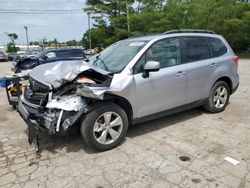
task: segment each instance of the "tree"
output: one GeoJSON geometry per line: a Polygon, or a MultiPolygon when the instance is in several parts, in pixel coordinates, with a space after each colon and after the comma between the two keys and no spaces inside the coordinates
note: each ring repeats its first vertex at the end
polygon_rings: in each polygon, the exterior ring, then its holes
{"type": "Polygon", "coordinates": [[[55,37],[53,43],[56,47],[57,46],[61,43],[58,43],[58,41],[55,37]]]}
{"type": "MultiPolygon", "coordinates": [[[[212,30],[221,35],[223,35],[235,50],[244,50],[250,43],[250,1],[244,0],[241,1],[237,0],[180,0],[128,0],[129,4],[130,23],[131,33],[127,33],[127,16],[125,0],[87,0],[86,3],[85,11],[91,12],[92,17],[95,21],[91,30],[92,40],[92,45],[95,46],[102,42],[106,46],[125,38],[129,35],[138,35],[156,33],[161,33],[168,30],[175,29],[207,29],[212,30]]],[[[87,31],[83,36],[82,42],[87,46],[88,38],[87,31]]]]}
{"type": "Polygon", "coordinates": [[[12,44],[15,44],[15,40],[19,39],[18,38],[18,35],[15,33],[7,33],[7,35],[11,41],[12,44]]]}
{"type": "Polygon", "coordinates": [[[66,45],[69,46],[78,46],[80,44],[75,40],[69,40],[71,41],[66,41],[66,45]]]}
{"type": "Polygon", "coordinates": [[[17,47],[11,43],[9,43],[7,44],[7,48],[6,52],[8,53],[12,52],[16,52],[20,50],[20,49],[21,48],[17,47]]]}
{"type": "Polygon", "coordinates": [[[39,45],[39,41],[30,41],[29,45],[39,45]]]}
{"type": "Polygon", "coordinates": [[[19,39],[18,38],[18,35],[15,33],[6,33],[9,38],[11,42],[7,44],[7,50],[8,54],[10,52],[16,52],[20,49],[19,48],[15,46],[15,40],[19,39]]]}

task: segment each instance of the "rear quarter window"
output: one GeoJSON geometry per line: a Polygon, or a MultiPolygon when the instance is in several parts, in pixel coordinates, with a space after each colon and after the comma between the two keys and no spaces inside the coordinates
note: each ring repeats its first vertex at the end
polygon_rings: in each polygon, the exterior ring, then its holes
{"type": "Polygon", "coordinates": [[[63,58],[68,56],[67,53],[68,52],[64,50],[60,50],[56,52],[58,57],[63,58]]]}
{"type": "Polygon", "coordinates": [[[79,49],[74,49],[76,50],[72,50],[72,56],[75,57],[83,57],[84,55],[83,50],[79,49]]]}
{"type": "Polygon", "coordinates": [[[227,53],[227,48],[221,40],[217,38],[208,37],[207,40],[210,46],[212,51],[213,57],[219,57],[227,53]]]}

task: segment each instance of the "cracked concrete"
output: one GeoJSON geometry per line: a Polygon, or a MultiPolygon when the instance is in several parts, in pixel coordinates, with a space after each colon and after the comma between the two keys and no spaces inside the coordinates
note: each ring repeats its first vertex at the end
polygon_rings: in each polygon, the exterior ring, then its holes
{"type": "MultiPolygon", "coordinates": [[[[239,61],[240,77],[240,86],[238,90],[230,99],[230,104],[224,112],[217,114],[210,114],[200,108],[187,111],[146,123],[133,126],[129,128],[125,141],[118,147],[110,151],[97,153],[91,150],[82,142],[79,134],[69,138],[61,137],[56,137],[45,135],[46,139],[42,140],[43,148],[40,159],[36,157],[33,146],[28,146],[26,125],[16,112],[8,105],[4,90],[0,88],[0,187],[92,187],[96,188],[113,187],[157,187],[161,188],[174,187],[182,188],[193,187],[217,187],[246,188],[250,187],[250,118],[249,114],[250,108],[250,60],[244,59],[239,61]],[[223,160],[227,155],[240,161],[237,167],[223,160]]],[[[11,63],[0,63],[1,75],[9,74],[11,63]]]]}

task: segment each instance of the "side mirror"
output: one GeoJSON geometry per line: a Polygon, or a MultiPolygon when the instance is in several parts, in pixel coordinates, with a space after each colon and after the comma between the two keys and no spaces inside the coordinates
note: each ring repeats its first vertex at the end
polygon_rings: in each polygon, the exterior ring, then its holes
{"type": "Polygon", "coordinates": [[[160,63],[156,61],[149,61],[145,64],[144,69],[142,76],[144,78],[150,77],[149,76],[149,72],[156,72],[160,70],[160,63]]]}

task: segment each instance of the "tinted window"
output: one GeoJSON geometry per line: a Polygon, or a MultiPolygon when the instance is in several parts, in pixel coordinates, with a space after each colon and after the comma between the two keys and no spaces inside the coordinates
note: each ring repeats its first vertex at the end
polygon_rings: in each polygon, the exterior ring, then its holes
{"type": "Polygon", "coordinates": [[[65,57],[69,57],[70,55],[70,51],[66,50],[61,50],[56,52],[58,57],[62,57],[61,58],[65,57]]]}
{"type": "Polygon", "coordinates": [[[145,55],[141,57],[141,58],[137,63],[134,68],[134,73],[138,73],[143,71],[143,68],[147,60],[148,61],[158,61],[160,64],[161,68],[163,68],[168,67],[176,65],[180,63],[180,43],[178,38],[169,38],[171,39],[167,39],[159,41],[153,44],[147,51],[145,55]]]}
{"type": "Polygon", "coordinates": [[[210,58],[210,51],[206,41],[205,38],[201,37],[184,37],[183,39],[183,43],[184,49],[183,47],[184,58],[184,62],[193,62],[208,59],[210,58]]]}
{"type": "Polygon", "coordinates": [[[71,57],[83,57],[83,51],[79,49],[72,49],[74,50],[70,49],[72,50],[60,50],[56,52],[58,57],[64,58],[71,57]]]}
{"type": "Polygon", "coordinates": [[[217,38],[213,38],[209,37],[207,39],[210,46],[212,50],[213,56],[214,57],[218,57],[223,55],[227,52],[227,48],[221,40],[217,38]]]}
{"type": "Polygon", "coordinates": [[[79,49],[75,49],[71,51],[72,55],[75,57],[83,57],[83,50],[79,49]]]}
{"type": "Polygon", "coordinates": [[[143,71],[143,69],[146,62],[146,55],[144,54],[139,60],[136,64],[133,69],[133,73],[135,74],[144,72],[143,71]]]}

